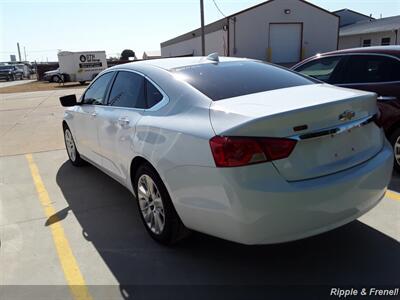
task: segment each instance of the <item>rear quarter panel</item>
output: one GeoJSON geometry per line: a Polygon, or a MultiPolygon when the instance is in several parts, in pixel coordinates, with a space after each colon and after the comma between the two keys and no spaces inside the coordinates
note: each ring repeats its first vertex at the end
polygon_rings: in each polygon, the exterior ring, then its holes
{"type": "MultiPolygon", "coordinates": [[[[158,84],[168,96],[169,100],[168,104],[156,111],[148,110],[144,112],[142,117],[137,124],[135,135],[133,140],[131,161],[138,156],[143,157],[150,162],[160,175],[169,190],[169,179],[164,174],[169,170],[182,166],[198,166],[215,167],[209,144],[209,139],[215,135],[209,119],[209,108],[211,104],[211,100],[190,86],[183,82],[179,82],[168,72],[147,72],[148,77],[158,84]]],[[[127,179],[127,185],[130,186],[133,174],[130,174],[130,178],[127,179]]]]}
{"type": "Polygon", "coordinates": [[[388,101],[378,101],[378,106],[380,110],[381,114],[382,127],[384,128],[386,135],[390,135],[394,128],[400,127],[400,97],[398,100],[388,101]]]}
{"type": "Polygon", "coordinates": [[[396,81],[396,82],[371,83],[360,83],[350,84],[352,83],[346,84],[336,84],[341,87],[357,89],[367,91],[374,92],[380,96],[392,96],[397,97],[398,100],[400,100],[400,82],[396,81]]]}

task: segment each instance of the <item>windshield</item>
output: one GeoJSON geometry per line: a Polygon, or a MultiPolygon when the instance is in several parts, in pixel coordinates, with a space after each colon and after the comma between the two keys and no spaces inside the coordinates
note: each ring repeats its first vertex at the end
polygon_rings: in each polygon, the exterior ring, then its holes
{"type": "Polygon", "coordinates": [[[257,61],[235,61],[233,62],[224,62],[216,64],[212,63],[202,64],[172,69],[171,72],[179,79],[185,81],[210,98],[215,101],[228,98],[289,87],[313,84],[317,82],[312,79],[283,68],[269,64],[257,61]]]}

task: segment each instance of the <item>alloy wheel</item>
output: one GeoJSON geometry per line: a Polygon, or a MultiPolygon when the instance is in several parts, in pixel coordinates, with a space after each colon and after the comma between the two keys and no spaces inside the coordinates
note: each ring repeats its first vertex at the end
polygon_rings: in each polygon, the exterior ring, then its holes
{"type": "Polygon", "coordinates": [[[68,154],[71,160],[74,161],[76,160],[76,150],[72,135],[69,129],[66,129],[65,132],[64,137],[65,135],[65,142],[68,154]]]}
{"type": "Polygon", "coordinates": [[[163,204],[161,196],[158,188],[155,183],[150,176],[144,174],[139,177],[137,189],[139,205],[141,213],[144,219],[147,226],[153,233],[158,235],[162,233],[165,225],[165,213],[163,204]]]}
{"type": "Polygon", "coordinates": [[[398,165],[400,165],[400,136],[398,136],[395,142],[394,147],[394,153],[395,159],[398,165]]]}

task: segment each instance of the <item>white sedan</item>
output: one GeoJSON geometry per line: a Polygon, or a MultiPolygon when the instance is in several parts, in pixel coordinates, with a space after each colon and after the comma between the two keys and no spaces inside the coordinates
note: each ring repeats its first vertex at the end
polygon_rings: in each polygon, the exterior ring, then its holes
{"type": "Polygon", "coordinates": [[[125,186],[135,195],[143,222],[150,235],[159,242],[170,244],[179,240],[193,230],[244,244],[263,244],[284,242],[318,234],[349,223],[373,208],[384,196],[392,172],[393,156],[390,146],[380,128],[375,94],[331,86],[282,68],[255,60],[211,56],[207,57],[176,58],[136,62],[115,66],[104,71],[91,83],[78,102],[74,94],[60,98],[62,105],[70,107],[65,111],[63,123],[65,142],[70,161],[77,167],[88,161],[125,186]]]}

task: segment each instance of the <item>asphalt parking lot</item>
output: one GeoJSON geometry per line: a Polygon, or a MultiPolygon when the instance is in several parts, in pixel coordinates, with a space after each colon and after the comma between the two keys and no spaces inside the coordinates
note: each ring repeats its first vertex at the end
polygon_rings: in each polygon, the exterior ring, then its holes
{"type": "Polygon", "coordinates": [[[72,93],[81,94],[83,89],[65,90],[0,95],[0,240],[0,299],[148,299],[162,295],[169,295],[171,299],[187,299],[191,296],[202,297],[211,291],[216,295],[231,291],[230,299],[241,298],[239,286],[248,293],[262,291],[263,286],[270,286],[278,295],[280,290],[296,286],[313,286],[326,289],[327,297],[331,286],[396,286],[400,285],[400,176],[394,174],[387,194],[380,204],[360,219],[336,230],[311,238],[283,244],[260,246],[244,246],[196,233],[182,243],[170,248],[159,245],[149,237],[140,221],[134,198],[124,187],[94,167],[74,168],[68,161],[64,147],[61,126],[63,110],[58,101],[59,96],[72,93]]]}

